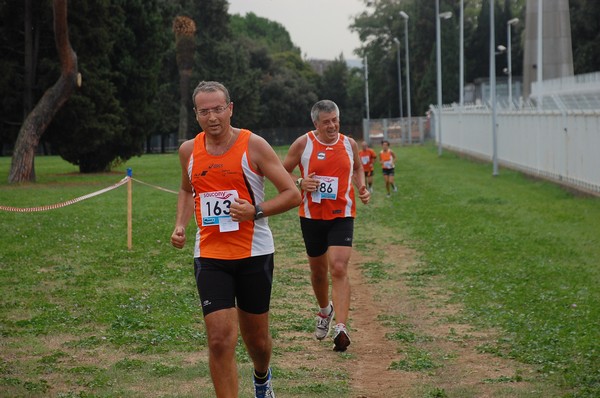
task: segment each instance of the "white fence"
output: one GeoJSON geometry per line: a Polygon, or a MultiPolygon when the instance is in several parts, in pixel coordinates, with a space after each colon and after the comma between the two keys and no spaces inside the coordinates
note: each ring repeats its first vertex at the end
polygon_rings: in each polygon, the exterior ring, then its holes
{"type": "MultiPolygon", "coordinates": [[[[544,110],[530,109],[510,110],[505,109],[497,111],[496,123],[497,153],[498,164],[544,178],[585,191],[600,195],[600,109],[564,110],[544,110]]],[[[442,147],[479,158],[492,161],[493,147],[492,111],[484,106],[462,108],[455,106],[442,108],[441,139],[442,147]]],[[[436,125],[438,109],[433,107],[432,132],[439,144],[436,125]]]]}

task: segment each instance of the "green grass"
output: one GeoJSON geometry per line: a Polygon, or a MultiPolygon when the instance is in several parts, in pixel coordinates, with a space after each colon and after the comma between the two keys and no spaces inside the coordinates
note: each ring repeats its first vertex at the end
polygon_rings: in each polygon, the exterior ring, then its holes
{"type": "Polygon", "coordinates": [[[546,375],[554,375],[552,380],[574,390],[573,396],[600,396],[600,291],[600,203],[599,199],[574,195],[550,183],[533,180],[513,171],[501,170],[500,177],[492,177],[490,165],[468,161],[447,153],[441,158],[436,158],[431,147],[400,149],[397,173],[400,191],[382,211],[370,212],[374,221],[410,239],[411,243],[422,255],[422,266],[411,275],[440,275],[446,280],[456,299],[466,306],[468,319],[471,323],[502,328],[504,337],[495,344],[495,353],[540,366],[546,375]]]}
{"type": "MultiPolygon", "coordinates": [[[[36,213],[0,213],[1,242],[0,261],[0,396],[108,397],[113,396],[197,396],[199,391],[212,391],[206,359],[206,343],[191,264],[191,250],[174,250],[169,243],[176,210],[176,196],[134,182],[133,250],[126,250],[126,187],[61,209],[36,213]]],[[[394,149],[398,156],[396,179],[400,191],[388,199],[384,198],[382,177],[377,173],[374,199],[368,207],[359,206],[355,244],[357,250],[375,253],[384,244],[406,244],[417,250],[421,262],[405,276],[413,287],[424,290],[433,275],[464,308],[462,319],[476,326],[497,328],[503,337],[479,349],[538,366],[541,378],[567,392],[569,397],[600,397],[600,221],[600,199],[574,195],[552,184],[527,178],[516,172],[501,169],[499,177],[492,177],[491,166],[462,159],[447,152],[439,159],[433,146],[394,149]]],[[[275,339],[274,366],[279,388],[285,396],[352,396],[344,356],[340,356],[341,370],[329,371],[320,370],[318,358],[310,358],[306,367],[291,370],[276,361],[301,354],[302,342],[285,337],[292,333],[312,333],[312,319],[299,309],[312,304],[307,271],[278,267],[273,293],[274,308],[272,326],[275,339]],[[278,347],[277,339],[283,340],[285,347],[278,347]]],[[[131,166],[136,179],[177,191],[180,175],[176,154],[136,157],[109,174],[79,175],[75,167],[55,157],[36,158],[37,184],[6,185],[10,159],[0,157],[0,205],[24,207],[53,204],[87,194],[117,182],[131,166]]],[[[304,254],[295,211],[269,219],[277,243],[276,263],[305,264],[304,254]]],[[[379,320],[392,328],[391,341],[409,342],[424,339],[398,317],[379,320]]],[[[397,369],[431,369],[443,365],[415,347],[397,369]]],[[[371,260],[361,270],[375,290],[379,282],[389,279],[391,264],[371,260]]],[[[242,377],[249,380],[250,367],[245,349],[237,350],[242,377]]],[[[428,396],[445,396],[444,390],[431,390],[428,396]]],[[[242,387],[246,395],[250,386],[243,380],[242,387]]],[[[498,385],[506,380],[487,380],[498,385]]],[[[194,236],[191,224],[187,236],[194,236]]]]}

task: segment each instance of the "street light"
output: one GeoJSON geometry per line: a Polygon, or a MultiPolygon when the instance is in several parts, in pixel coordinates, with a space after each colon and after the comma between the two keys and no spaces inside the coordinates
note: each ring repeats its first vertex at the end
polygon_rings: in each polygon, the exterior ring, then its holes
{"type": "Polygon", "coordinates": [[[398,84],[399,106],[399,125],[401,129],[401,135],[402,145],[406,142],[404,130],[402,129],[403,117],[402,94],[401,66],[400,57],[400,41],[394,37],[393,40],[397,45],[397,60],[398,80],[398,84]]]}
{"type": "Polygon", "coordinates": [[[408,125],[408,136],[409,144],[412,144],[412,130],[411,107],[410,82],[410,74],[409,57],[408,34],[408,21],[409,17],[404,11],[400,11],[400,16],[404,19],[405,23],[405,50],[406,82],[407,105],[408,125]]]}
{"type": "MultiPolygon", "coordinates": [[[[464,0],[460,0],[460,25],[459,42],[460,46],[459,55],[459,98],[461,118],[464,105],[464,0]]],[[[461,120],[461,130],[462,128],[462,118],[461,120]]]]}
{"type": "MultiPolygon", "coordinates": [[[[493,177],[498,175],[497,144],[497,132],[496,119],[497,115],[496,102],[496,72],[495,59],[497,54],[495,51],[495,30],[494,1],[490,1],[490,52],[489,56],[490,90],[490,98],[492,110],[492,139],[493,153],[492,157],[493,163],[493,177]]],[[[498,49],[502,48],[507,49],[503,46],[498,46],[498,49]]]]}
{"type": "Polygon", "coordinates": [[[508,88],[509,106],[511,110],[513,106],[512,95],[512,72],[511,49],[511,26],[517,24],[520,20],[517,18],[513,18],[507,22],[507,64],[508,84],[508,88]]]}
{"type": "Polygon", "coordinates": [[[543,101],[543,59],[543,43],[542,45],[543,37],[543,0],[538,0],[537,21],[537,84],[538,92],[537,105],[537,109],[540,110],[542,109],[543,101]]]}
{"type": "Polygon", "coordinates": [[[370,142],[370,120],[369,97],[368,74],[368,57],[365,51],[364,62],[364,69],[365,91],[365,96],[366,118],[366,135],[365,139],[368,139],[370,142]]]}
{"type": "Polygon", "coordinates": [[[403,117],[402,90],[401,73],[400,51],[400,41],[396,38],[394,36],[393,41],[396,43],[397,47],[397,60],[398,82],[399,104],[399,116],[401,120],[403,117]]]}
{"type": "Polygon", "coordinates": [[[438,130],[438,156],[441,156],[442,152],[442,137],[441,124],[442,116],[441,118],[442,108],[442,91],[441,80],[442,76],[441,71],[441,44],[440,21],[442,19],[450,19],[453,13],[449,12],[439,13],[439,0],[436,0],[436,52],[437,74],[437,91],[438,113],[436,122],[436,126],[438,130]]]}

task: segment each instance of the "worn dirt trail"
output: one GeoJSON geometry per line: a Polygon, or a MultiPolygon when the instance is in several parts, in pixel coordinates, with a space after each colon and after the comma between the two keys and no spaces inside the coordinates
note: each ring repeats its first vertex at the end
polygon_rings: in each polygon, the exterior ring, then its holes
{"type": "Polygon", "coordinates": [[[415,288],[408,286],[406,274],[416,263],[414,252],[403,246],[384,247],[385,257],[378,260],[394,266],[387,270],[389,278],[370,283],[359,269],[363,263],[377,259],[363,257],[356,249],[351,260],[350,273],[352,287],[351,320],[351,330],[352,344],[349,348],[352,396],[361,398],[390,397],[511,397],[535,394],[535,386],[525,381],[534,375],[534,370],[521,363],[479,352],[477,347],[495,339],[494,331],[475,330],[469,325],[450,322],[451,316],[458,314],[460,308],[447,302],[447,296],[437,288],[434,279],[424,287],[415,288]],[[394,361],[409,360],[413,352],[424,353],[436,366],[431,368],[408,371],[389,369],[394,361]],[[397,319],[415,337],[414,341],[406,342],[388,339],[385,335],[397,331],[386,326],[382,319],[397,319]]]}

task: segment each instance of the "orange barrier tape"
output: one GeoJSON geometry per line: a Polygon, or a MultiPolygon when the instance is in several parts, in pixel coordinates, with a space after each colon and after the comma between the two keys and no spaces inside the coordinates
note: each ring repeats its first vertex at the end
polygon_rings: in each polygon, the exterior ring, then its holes
{"type": "Polygon", "coordinates": [[[35,207],[21,208],[17,207],[5,206],[0,205],[0,210],[5,211],[25,213],[26,212],[37,212],[58,209],[90,198],[101,194],[117,188],[125,184],[131,178],[127,176],[120,180],[119,182],[101,190],[73,199],[60,203],[50,205],[35,207]]]}

